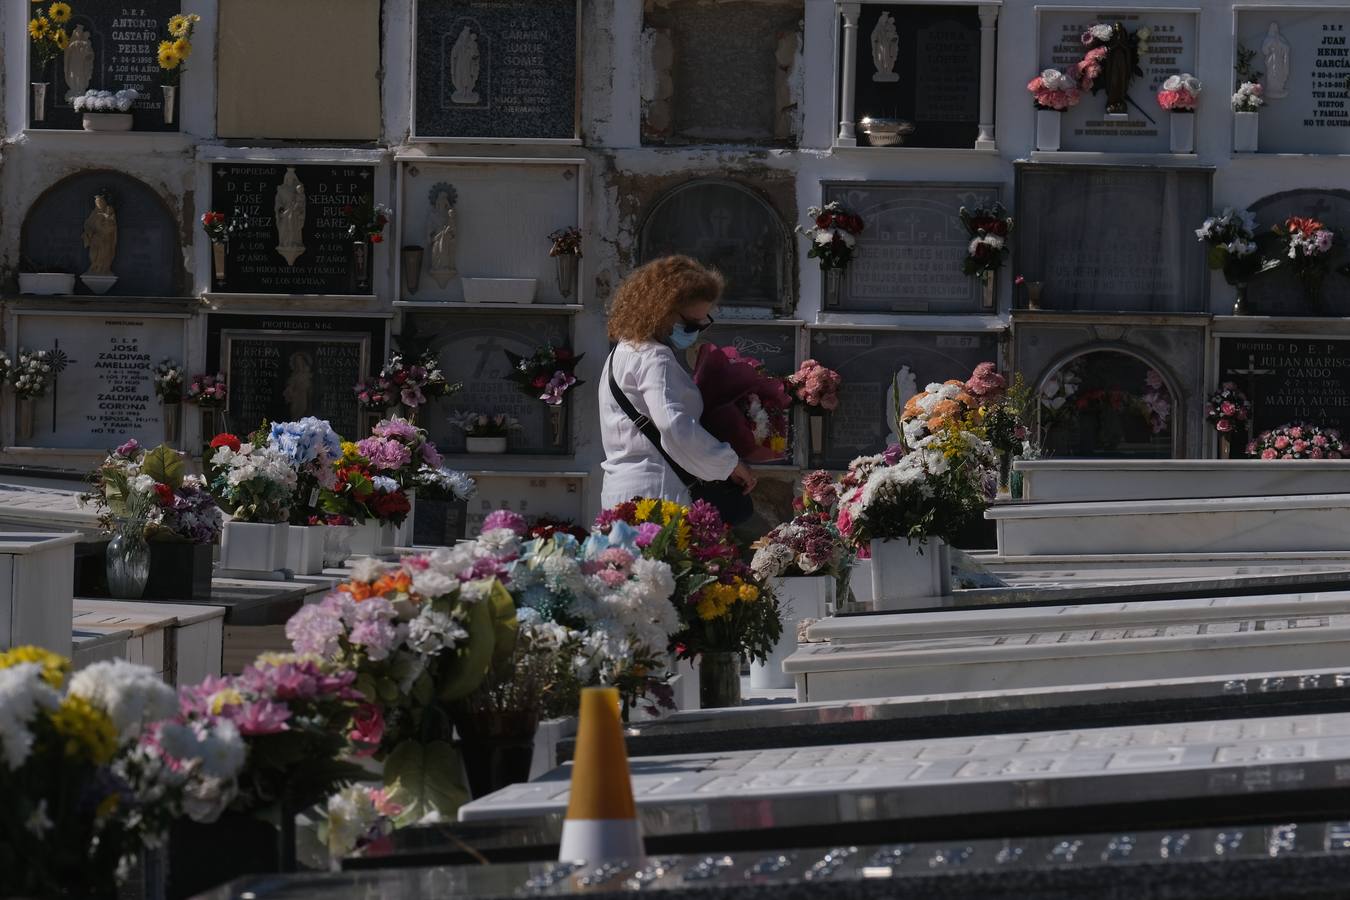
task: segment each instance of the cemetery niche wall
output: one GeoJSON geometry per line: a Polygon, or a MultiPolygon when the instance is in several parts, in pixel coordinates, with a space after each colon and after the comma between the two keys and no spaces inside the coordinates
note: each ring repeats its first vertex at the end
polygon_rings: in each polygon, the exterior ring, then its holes
{"type": "Polygon", "coordinates": [[[20,269],[24,272],[63,273],[77,276],[75,290],[79,294],[105,294],[122,297],[168,297],[180,295],[185,276],[180,250],[178,224],[161,196],[144,182],[110,169],[79,172],[52,185],[35,200],[25,216],[20,235],[20,269]]]}
{"type": "MultiPolygon", "coordinates": [[[[1298,189],[1267,196],[1252,204],[1250,210],[1257,217],[1257,233],[1269,235],[1273,226],[1282,225],[1291,217],[1312,217],[1337,232],[1336,240],[1326,259],[1326,273],[1318,289],[1310,292],[1295,276],[1290,266],[1284,265],[1256,276],[1248,285],[1247,300],[1253,314],[1265,316],[1350,316],[1350,267],[1350,258],[1343,238],[1350,225],[1350,190],[1322,189],[1298,189]]],[[[1282,258],[1283,254],[1276,242],[1272,252],[1282,258]]]]}
{"type": "Polygon", "coordinates": [[[1001,186],[994,184],[896,183],[870,182],[827,182],[823,184],[824,202],[838,201],[864,219],[865,227],[857,239],[855,255],[845,272],[838,296],[826,292],[825,311],[932,313],[978,313],[986,311],[982,281],[964,274],[962,268],[971,240],[960,219],[960,207],[990,206],[1001,198],[1001,186]]]}
{"type": "Polygon", "coordinates": [[[212,164],[211,209],[246,223],[226,244],[224,270],[213,272],[212,291],[238,294],[373,295],[373,281],[368,274],[384,266],[378,254],[391,252],[386,245],[353,240],[348,234],[349,222],[343,207],[359,207],[375,200],[375,166],[346,164],[241,162],[212,164]]]}
{"type": "Polygon", "coordinates": [[[577,104],[579,57],[577,0],[415,0],[413,130],[415,139],[441,140],[474,139],[523,141],[534,140],[576,143],[579,129],[577,104]]]}
{"type": "Polygon", "coordinates": [[[167,21],[181,12],[181,0],[139,0],[134,5],[118,0],[81,0],[73,5],[73,14],[64,27],[69,37],[68,46],[46,65],[28,42],[29,82],[44,87],[28,91],[28,128],[38,130],[81,130],[83,114],[74,109],[71,100],[91,89],[115,92],[130,87],[141,94],[131,110],[133,131],[178,131],[176,109],[166,110],[157,55],[160,41],[167,37],[167,21]]]}
{"type": "Polygon", "coordinates": [[[1173,454],[1173,418],[1177,410],[1174,391],[1159,368],[1134,353],[1117,349],[1092,350],[1062,362],[1033,387],[1038,398],[1037,419],[1041,447],[1054,457],[1121,458],[1171,458],[1173,454]]]}
{"type": "Polygon", "coordinates": [[[1209,279],[1204,245],[1196,239],[1195,230],[1211,212],[1211,169],[1196,167],[1175,168],[1132,166],[1096,167],[1024,163],[1016,166],[1016,197],[1018,232],[1014,245],[1014,270],[1039,291],[1040,308],[1063,311],[1145,311],[1162,313],[1207,312],[1209,279]]]}
{"type": "Polygon", "coordinates": [[[671,254],[685,254],[719,270],[727,281],[722,304],[742,311],[760,310],[762,315],[786,315],[793,307],[792,271],[795,263],[792,234],[775,208],[760,193],[738,182],[718,179],[699,179],[676,186],[656,200],[641,225],[638,256],[643,263],[671,254]]]}
{"type": "Polygon", "coordinates": [[[352,388],[382,366],[385,359],[387,319],[350,316],[309,317],[265,314],[253,315],[213,314],[208,317],[206,372],[224,372],[228,386],[227,426],[236,430],[251,431],[264,421],[289,421],[311,415],[327,420],[343,438],[356,439],[365,434],[367,425],[352,388]]]}

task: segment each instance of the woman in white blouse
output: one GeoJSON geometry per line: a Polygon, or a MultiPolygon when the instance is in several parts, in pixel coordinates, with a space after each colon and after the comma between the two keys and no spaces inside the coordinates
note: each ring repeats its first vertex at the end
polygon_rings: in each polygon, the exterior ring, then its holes
{"type": "Polygon", "coordinates": [[[599,404],[605,457],[602,502],[606,508],[640,496],[661,498],[687,505],[691,500],[686,486],[625,413],[607,388],[611,368],[618,386],[641,415],[648,417],[658,430],[663,448],[679,466],[701,481],[733,480],[749,493],[755,485],[755,477],[730,446],[711,435],[699,422],[704,409],[701,395],[688,371],[680,365],[675,353],[689,349],[712,322],[711,312],[723,290],[723,277],[687,256],[668,256],[640,266],[621,283],[609,310],[608,335],[617,345],[600,379],[599,404]]]}

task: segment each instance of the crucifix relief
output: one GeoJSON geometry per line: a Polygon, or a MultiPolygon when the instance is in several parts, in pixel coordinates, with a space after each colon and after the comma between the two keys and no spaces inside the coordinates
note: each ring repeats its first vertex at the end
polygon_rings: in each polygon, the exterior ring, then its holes
{"type": "Polygon", "coordinates": [[[1255,354],[1249,354],[1247,368],[1231,368],[1226,370],[1227,375],[1247,376],[1247,397],[1252,406],[1251,423],[1248,433],[1254,435],[1256,431],[1255,424],[1258,419],[1258,412],[1257,377],[1276,373],[1274,369],[1257,369],[1255,354]]]}

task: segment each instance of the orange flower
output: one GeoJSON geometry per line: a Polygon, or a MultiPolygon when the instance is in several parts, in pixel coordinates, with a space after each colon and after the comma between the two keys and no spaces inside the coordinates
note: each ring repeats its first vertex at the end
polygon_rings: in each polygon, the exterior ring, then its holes
{"type": "Polygon", "coordinates": [[[383,576],[373,584],[373,594],[382,596],[394,593],[410,593],[411,579],[407,572],[399,571],[396,573],[383,576]]]}
{"type": "Polygon", "coordinates": [[[338,590],[349,594],[355,602],[361,602],[375,595],[371,587],[368,583],[360,582],[350,582],[339,585],[338,590]]]}

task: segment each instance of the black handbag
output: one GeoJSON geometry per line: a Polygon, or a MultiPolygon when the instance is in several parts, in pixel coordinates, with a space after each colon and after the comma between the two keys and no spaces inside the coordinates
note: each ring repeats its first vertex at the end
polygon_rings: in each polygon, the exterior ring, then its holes
{"type": "Polygon", "coordinates": [[[754,514],[753,500],[744,491],[742,487],[729,479],[715,482],[701,481],[681,467],[662,446],[659,430],[647,415],[641,415],[619,386],[612,372],[613,353],[607,365],[609,389],[616,402],[625,414],[663,457],[675,474],[686,487],[694,500],[703,500],[717,508],[724,522],[733,527],[748,521],[754,514]]]}

